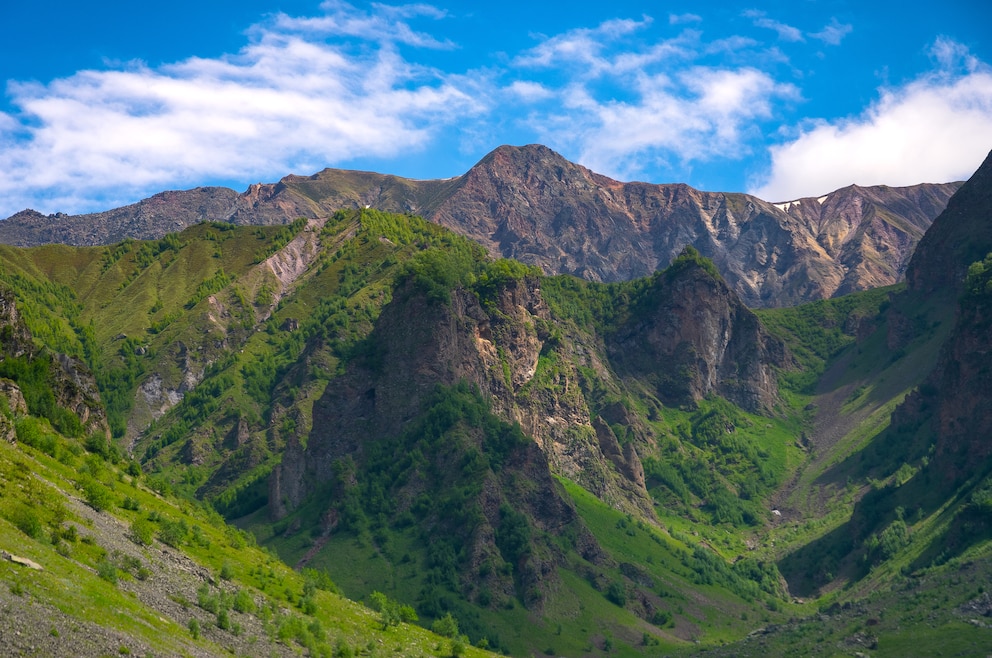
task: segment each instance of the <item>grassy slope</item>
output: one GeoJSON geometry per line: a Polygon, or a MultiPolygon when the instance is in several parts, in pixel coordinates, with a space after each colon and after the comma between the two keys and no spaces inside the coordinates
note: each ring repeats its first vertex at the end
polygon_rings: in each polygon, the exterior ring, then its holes
{"type": "MultiPolygon", "coordinates": [[[[44,570],[34,571],[7,561],[0,562],[0,604],[17,606],[21,613],[5,616],[0,635],[11,639],[16,629],[31,643],[53,638],[61,652],[75,647],[83,653],[151,652],[157,655],[227,655],[231,652],[289,654],[308,648],[312,655],[349,655],[358,650],[375,655],[434,655],[449,642],[415,626],[400,625],[383,631],[377,614],[322,588],[313,590],[308,600],[305,578],[254,545],[252,537],[225,525],[218,517],[186,502],[162,497],[149,490],[141,477],[135,477],[45,430],[47,451],[0,442],[0,549],[37,562],[44,570]],[[216,600],[227,591],[230,629],[222,629],[208,602],[197,603],[201,586],[216,600]],[[87,479],[105,493],[100,513],[79,501],[93,499],[78,488],[87,479]],[[230,608],[234,591],[248,592],[254,604],[245,613],[230,608]],[[134,540],[135,527],[148,527],[149,546],[134,540]],[[163,545],[169,524],[185,529],[163,545]],[[196,636],[189,629],[191,619],[197,619],[201,630],[196,636]],[[31,625],[22,625],[26,619],[37,623],[33,640],[31,625]],[[187,579],[174,574],[177,562],[187,579]]],[[[8,650],[16,646],[0,641],[8,650]]]]}

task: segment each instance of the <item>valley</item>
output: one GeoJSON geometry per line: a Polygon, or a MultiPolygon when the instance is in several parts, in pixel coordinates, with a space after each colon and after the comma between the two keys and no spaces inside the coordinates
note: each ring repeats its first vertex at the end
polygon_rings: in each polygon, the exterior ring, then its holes
{"type": "MultiPolygon", "coordinates": [[[[151,201],[98,218],[61,218],[69,244],[0,245],[0,469],[0,548],[43,569],[0,560],[0,654],[21,655],[61,646],[85,655],[565,655],[981,655],[992,643],[988,582],[992,569],[989,320],[992,262],[992,160],[965,183],[893,189],[861,188],[785,205],[673,186],[621,184],[559,159],[544,147],[503,147],[457,180],[417,182],[361,172],[328,171],[233,195],[217,188],[156,196],[162,214],[188,204],[172,223],[150,220],[151,201]]],[[[45,242],[41,218],[15,216],[0,223],[4,239],[45,242]]]]}

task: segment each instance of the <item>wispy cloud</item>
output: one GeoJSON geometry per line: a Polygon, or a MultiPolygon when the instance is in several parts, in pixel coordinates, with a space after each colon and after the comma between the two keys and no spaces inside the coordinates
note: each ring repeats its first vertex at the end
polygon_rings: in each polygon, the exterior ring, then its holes
{"type": "Polygon", "coordinates": [[[691,13],[685,13],[681,14],[669,14],[669,24],[674,25],[693,23],[697,23],[703,20],[701,16],[691,13]]]}
{"type": "Polygon", "coordinates": [[[120,70],[86,71],[46,84],[10,83],[7,90],[17,114],[0,114],[0,217],[30,205],[45,205],[41,210],[91,210],[126,201],[157,187],[196,184],[211,178],[247,180],[279,177],[291,171],[309,171],[361,155],[390,156],[426,145],[439,128],[486,109],[467,81],[403,60],[393,43],[442,48],[445,44],[411,30],[404,20],[412,14],[437,18],[440,14],[420,5],[362,14],[341,3],[328,3],[328,14],[312,21],[279,16],[252,30],[252,42],[237,54],[216,59],[193,58],[157,69],[138,64],[120,70]],[[374,34],[378,47],[349,50],[344,43],[314,38],[313,32],[332,29],[360,36],[367,30],[374,34]]]}
{"type": "Polygon", "coordinates": [[[749,48],[758,42],[742,37],[705,44],[697,31],[687,30],[667,40],[645,39],[641,42],[631,36],[649,27],[649,19],[638,21],[609,22],[592,29],[575,30],[549,37],[514,60],[522,76],[530,72],[551,73],[548,79],[562,79],[561,86],[541,88],[553,93],[555,101],[528,114],[526,123],[537,131],[539,139],[600,173],[627,179],[639,176],[649,169],[670,169],[702,160],[743,157],[749,151],[759,122],[772,116],[776,103],[798,97],[799,92],[793,85],[776,81],[767,73],[750,66],[703,66],[696,63],[701,57],[733,47],[749,48]]]}
{"type": "Polygon", "coordinates": [[[778,38],[784,41],[791,42],[800,42],[804,40],[802,31],[795,27],[775,20],[767,17],[765,11],[755,10],[747,10],[743,12],[743,16],[752,19],[752,23],[757,27],[773,30],[778,34],[778,38]]]}
{"type": "Polygon", "coordinates": [[[403,44],[418,47],[447,49],[456,47],[450,40],[440,40],[428,33],[415,31],[406,19],[422,17],[440,19],[446,17],[446,12],[433,6],[425,4],[412,4],[397,6],[374,4],[374,12],[366,12],[338,0],[328,0],[320,4],[325,15],[314,17],[292,17],[282,13],[277,14],[270,24],[259,25],[254,29],[265,33],[270,30],[297,32],[320,36],[355,37],[367,40],[403,44]]]}
{"type": "Polygon", "coordinates": [[[810,37],[821,41],[828,45],[839,45],[846,35],[853,31],[853,26],[850,24],[841,24],[836,18],[832,18],[830,23],[824,27],[821,31],[813,33],[809,33],[810,37]]]}
{"type": "Polygon", "coordinates": [[[992,70],[973,57],[963,45],[942,37],[934,43],[931,53],[938,66],[935,70],[901,87],[881,89],[878,100],[860,116],[840,121],[813,120],[802,126],[795,138],[771,149],[771,171],[752,186],[752,193],[762,198],[778,201],[822,194],[856,182],[864,184],[910,185],[926,181],[941,182],[965,179],[980,165],[992,143],[992,70]]]}

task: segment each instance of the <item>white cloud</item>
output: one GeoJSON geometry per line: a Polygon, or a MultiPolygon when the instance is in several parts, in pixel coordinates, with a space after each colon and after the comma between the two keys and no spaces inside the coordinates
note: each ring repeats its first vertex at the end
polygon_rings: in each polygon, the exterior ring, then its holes
{"type": "Polygon", "coordinates": [[[647,29],[654,21],[645,15],[640,21],[625,19],[607,21],[595,28],[584,28],[576,29],[548,38],[515,58],[513,63],[518,67],[535,69],[566,68],[579,75],[590,78],[606,75],[616,76],[632,72],[671,58],[683,58],[692,55],[694,42],[698,37],[698,33],[690,30],[672,39],[663,40],[641,49],[626,43],[634,33],[647,29]]]}
{"type": "Polygon", "coordinates": [[[522,75],[532,72],[546,76],[546,80],[563,80],[557,87],[545,82],[539,89],[552,93],[557,102],[542,105],[528,114],[524,122],[543,142],[596,171],[626,180],[654,169],[672,169],[677,165],[689,168],[693,162],[720,158],[740,159],[750,152],[749,144],[759,134],[756,125],[772,116],[776,102],[799,97],[794,85],[778,83],[769,74],[750,66],[702,66],[694,63],[709,54],[735,50],[735,57],[747,58],[741,51],[758,43],[741,36],[707,44],[701,42],[700,32],[688,29],[669,39],[636,38],[651,25],[649,17],[639,21],[609,21],[596,28],[575,30],[548,38],[513,60],[522,75]]]}
{"type": "Polygon", "coordinates": [[[525,102],[533,102],[546,100],[554,96],[554,92],[542,84],[530,81],[518,81],[512,83],[507,89],[510,94],[525,102]]]}
{"type": "Polygon", "coordinates": [[[138,64],[120,70],[86,71],[46,84],[9,83],[8,94],[18,113],[0,115],[0,218],[31,204],[44,212],[94,210],[169,186],[199,184],[205,179],[265,180],[298,170],[306,172],[360,155],[390,156],[423,147],[441,127],[485,109],[467,81],[404,61],[387,39],[435,47],[440,43],[416,35],[400,19],[407,14],[432,15],[430,9],[420,5],[356,17],[347,5],[332,3],[325,19],[357,34],[362,20],[377,30],[378,47],[361,49],[360,55],[302,32],[302,27],[317,28],[279,16],[270,25],[253,28],[253,42],[236,55],[213,59],[193,58],[157,69],[138,64]]]}
{"type": "Polygon", "coordinates": [[[399,43],[419,47],[448,49],[455,47],[452,42],[439,40],[430,34],[414,31],[404,19],[423,17],[438,19],[446,17],[444,11],[430,5],[418,4],[395,6],[373,3],[374,12],[364,12],[344,2],[337,0],[327,0],[320,5],[325,14],[318,17],[291,17],[283,13],[276,15],[271,26],[259,25],[256,30],[276,29],[280,31],[296,31],[312,35],[326,36],[330,35],[356,37],[372,41],[399,43]]]}
{"type": "Polygon", "coordinates": [[[663,73],[637,76],[635,94],[628,100],[598,100],[582,85],[572,85],[564,95],[564,112],[547,117],[542,121],[531,118],[543,133],[544,139],[553,146],[577,153],[579,162],[596,171],[619,178],[630,179],[653,163],[669,167],[673,159],[681,163],[720,157],[742,157],[747,151],[746,140],[756,121],[771,115],[773,99],[794,96],[797,92],[792,86],[777,83],[764,72],[747,68],[736,70],[695,67],[672,77],[663,73]]]}
{"type": "Polygon", "coordinates": [[[778,34],[779,39],[790,42],[799,42],[804,40],[801,30],[792,26],[766,17],[765,12],[757,10],[748,10],[742,13],[746,17],[752,19],[752,23],[757,27],[773,30],[778,34]]]}
{"type": "Polygon", "coordinates": [[[680,24],[702,22],[702,17],[696,14],[688,13],[684,13],[682,14],[669,14],[669,24],[674,25],[680,24]]]}
{"type": "Polygon", "coordinates": [[[859,117],[833,122],[814,120],[800,130],[798,137],[787,143],[772,147],[770,170],[763,180],[752,186],[752,194],[771,201],[781,201],[822,194],[851,184],[904,186],[925,182],[944,182],[967,179],[981,163],[992,147],[992,70],[978,62],[961,45],[940,38],[933,46],[932,55],[941,68],[901,87],[882,89],[878,100],[859,117]]]}
{"type": "Polygon", "coordinates": [[[809,34],[809,36],[830,45],[839,45],[845,36],[854,30],[852,24],[842,24],[833,17],[830,23],[819,32],[809,34]]]}

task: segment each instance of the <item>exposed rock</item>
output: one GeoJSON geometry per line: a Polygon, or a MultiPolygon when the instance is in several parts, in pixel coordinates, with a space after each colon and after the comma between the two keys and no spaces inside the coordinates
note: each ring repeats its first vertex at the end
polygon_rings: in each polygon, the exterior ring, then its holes
{"type": "Polygon", "coordinates": [[[711,393],[716,393],[751,411],[770,411],[778,401],[777,383],[774,367],[785,367],[792,364],[783,344],[765,332],[755,315],[742,304],[721,279],[694,262],[688,260],[686,266],[657,277],[644,305],[648,306],[619,328],[608,344],[611,358],[621,371],[652,383],[662,401],[676,405],[697,401],[711,393]]]}
{"type": "MultiPolygon", "coordinates": [[[[989,332],[992,321],[992,296],[984,289],[965,291],[958,305],[954,328],[942,348],[937,364],[917,391],[907,397],[893,415],[892,423],[895,428],[914,429],[927,424],[935,439],[935,452],[930,466],[942,474],[944,483],[952,483],[969,476],[992,455],[992,416],[988,412],[988,402],[992,397],[992,337],[989,332]]],[[[946,299],[957,299],[964,289],[965,274],[972,262],[983,259],[992,249],[992,153],[982,166],[951,200],[920,244],[910,267],[908,281],[911,294],[942,296],[946,299]]]]}
{"type": "Polygon", "coordinates": [[[27,558],[11,554],[6,551],[0,551],[0,559],[3,559],[32,570],[40,571],[44,570],[42,566],[36,562],[27,558]]]}
{"type": "Polygon", "coordinates": [[[13,292],[5,288],[0,287],[0,351],[3,355],[16,358],[21,356],[32,355],[35,351],[32,337],[17,308],[13,292]]]}
{"type": "Polygon", "coordinates": [[[26,402],[20,389],[15,382],[4,378],[0,378],[0,397],[4,398],[11,413],[19,415],[28,413],[26,402]]]}
{"type": "MultiPolygon", "coordinates": [[[[77,416],[85,433],[99,432],[111,437],[105,411],[101,403],[96,382],[88,368],[77,358],[34,348],[32,336],[21,318],[12,293],[0,288],[0,358],[16,358],[25,357],[32,360],[43,360],[47,362],[48,378],[56,404],[77,416]]],[[[5,379],[0,385],[0,395],[4,396],[13,413],[27,413],[27,406],[19,388],[14,382],[5,379]]],[[[10,440],[10,427],[2,431],[10,440]]]]}
{"type": "Polygon", "coordinates": [[[992,152],[979,169],[953,196],[947,203],[946,208],[933,224],[919,244],[908,267],[906,275],[908,285],[911,290],[927,293],[942,291],[960,291],[968,266],[992,252],[992,208],[992,152]]]}
{"type": "Polygon", "coordinates": [[[87,433],[100,432],[110,439],[110,429],[95,380],[91,372],[79,359],[61,354],[55,354],[53,366],[53,387],[58,405],[75,413],[87,433]]]}

